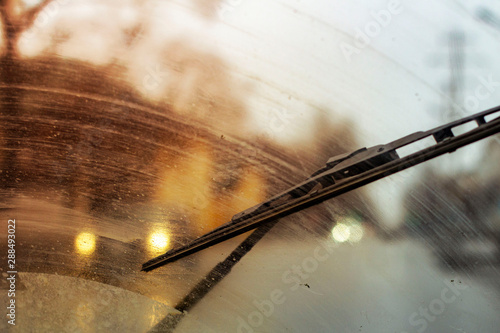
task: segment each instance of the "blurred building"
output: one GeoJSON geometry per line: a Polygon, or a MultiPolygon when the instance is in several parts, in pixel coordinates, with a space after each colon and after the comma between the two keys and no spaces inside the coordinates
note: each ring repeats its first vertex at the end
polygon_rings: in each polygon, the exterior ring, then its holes
{"type": "Polygon", "coordinates": [[[473,171],[454,174],[447,174],[429,169],[425,172],[415,186],[406,194],[405,205],[406,210],[405,227],[408,233],[426,242],[443,263],[450,265],[468,265],[472,263],[484,263],[498,260],[500,252],[500,180],[497,174],[500,146],[495,140],[491,140],[489,145],[484,154],[483,163],[479,164],[473,171]]]}

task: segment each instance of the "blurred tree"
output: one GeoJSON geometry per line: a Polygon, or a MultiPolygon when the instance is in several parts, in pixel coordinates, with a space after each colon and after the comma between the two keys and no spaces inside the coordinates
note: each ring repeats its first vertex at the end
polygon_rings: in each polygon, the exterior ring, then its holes
{"type": "MultiPolygon", "coordinates": [[[[316,116],[313,143],[308,151],[312,153],[310,160],[320,168],[331,158],[346,153],[348,153],[360,148],[356,136],[356,129],[354,123],[348,119],[332,119],[333,111],[318,108],[316,116]]],[[[376,221],[377,214],[374,209],[374,205],[363,187],[354,191],[347,193],[324,204],[329,213],[327,218],[330,223],[326,225],[329,232],[338,220],[349,219],[358,220],[377,229],[379,226],[376,221]]]]}
{"type": "MultiPolygon", "coordinates": [[[[268,194],[273,195],[301,182],[314,171],[325,166],[326,162],[331,158],[360,148],[356,138],[356,129],[354,125],[349,119],[336,117],[334,112],[325,108],[318,108],[313,111],[315,115],[313,126],[313,135],[305,139],[299,144],[279,147],[275,142],[262,142],[262,150],[272,156],[280,159],[279,167],[282,174],[273,174],[271,167],[266,170],[270,176],[267,181],[272,191],[268,194]],[[282,178],[283,182],[276,182],[282,178]]],[[[316,235],[327,236],[331,235],[332,229],[338,222],[347,221],[362,222],[366,227],[375,228],[378,232],[377,215],[373,204],[363,187],[330,200],[292,216],[287,224],[293,234],[300,235],[304,229],[316,235]]]]}
{"type": "Polygon", "coordinates": [[[19,143],[22,138],[23,129],[18,120],[19,114],[19,98],[21,91],[14,86],[20,83],[19,72],[19,54],[17,44],[21,33],[33,24],[35,19],[40,12],[52,0],[44,0],[33,6],[28,9],[25,8],[24,2],[17,0],[0,0],[0,17],[2,21],[2,26],[4,41],[4,49],[0,61],[2,92],[1,98],[2,102],[1,112],[3,119],[5,150],[1,167],[2,171],[1,178],[7,188],[15,185],[16,181],[20,177],[17,154],[19,149],[19,143]]]}
{"type": "Polygon", "coordinates": [[[5,50],[3,54],[4,59],[14,59],[18,58],[18,54],[17,43],[21,34],[27,29],[32,26],[37,16],[52,0],[46,0],[38,1],[38,4],[27,8],[24,2],[19,0],[0,0],[0,15],[2,22],[3,33],[5,40],[5,50]]]}

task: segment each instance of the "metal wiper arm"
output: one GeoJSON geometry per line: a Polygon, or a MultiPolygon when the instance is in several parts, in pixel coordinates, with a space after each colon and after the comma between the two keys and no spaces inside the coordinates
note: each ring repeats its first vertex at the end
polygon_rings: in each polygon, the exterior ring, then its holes
{"type": "Polygon", "coordinates": [[[395,173],[457,149],[500,132],[500,106],[496,107],[424,132],[417,132],[384,145],[380,145],[369,148],[363,148],[351,153],[331,158],[324,167],[313,173],[310,178],[260,204],[234,215],[231,221],[196,239],[187,245],[170,250],[164,254],[150,260],[143,264],[142,271],[149,271],[239,235],[264,224],[312,206],[395,173]],[[397,150],[430,137],[434,138],[435,144],[406,156],[400,157],[397,150]],[[467,123],[474,123],[477,127],[460,135],[454,135],[453,129],[467,123]],[[495,118],[487,121],[485,117],[497,113],[495,118]]]}

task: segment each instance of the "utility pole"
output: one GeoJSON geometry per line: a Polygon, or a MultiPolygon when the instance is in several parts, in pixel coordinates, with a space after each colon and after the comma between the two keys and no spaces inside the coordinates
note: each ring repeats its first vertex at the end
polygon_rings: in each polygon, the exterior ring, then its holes
{"type": "Polygon", "coordinates": [[[465,47],[465,33],[461,30],[452,30],[448,36],[449,62],[449,70],[450,72],[448,84],[448,97],[449,95],[447,111],[448,111],[443,120],[446,121],[452,121],[459,118],[462,116],[457,108],[459,106],[463,104],[464,98],[463,94],[464,88],[464,75],[465,53],[464,51],[465,47]]]}

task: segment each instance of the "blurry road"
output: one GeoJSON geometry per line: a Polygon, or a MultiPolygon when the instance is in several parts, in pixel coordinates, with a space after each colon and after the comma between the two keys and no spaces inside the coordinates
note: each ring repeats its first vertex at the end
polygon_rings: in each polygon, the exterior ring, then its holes
{"type": "Polygon", "coordinates": [[[500,290],[499,271],[496,267],[474,268],[472,273],[445,271],[438,268],[434,258],[425,248],[408,240],[386,243],[374,238],[366,238],[356,245],[342,244],[328,253],[324,246],[313,241],[301,244],[280,241],[263,243],[240,264],[236,270],[193,310],[178,328],[179,332],[207,331],[216,332],[496,332],[500,322],[497,314],[500,309],[499,294],[500,290]]]}
{"type": "MultiPolygon", "coordinates": [[[[306,232],[302,235],[293,234],[286,219],[279,224],[234,268],[232,273],[209,293],[182,321],[175,332],[493,332],[500,324],[497,314],[500,309],[500,273],[497,267],[477,264],[455,272],[442,268],[429,250],[407,238],[389,242],[378,239],[368,229],[357,243],[339,243],[331,239],[319,239],[306,232]]],[[[140,224],[87,215],[55,204],[20,196],[5,202],[0,214],[2,225],[0,237],[6,238],[6,220],[15,217],[17,222],[18,309],[16,331],[23,332],[28,327],[37,327],[41,332],[62,331],[147,331],[173,310],[172,306],[190,291],[193,285],[234,248],[238,240],[221,244],[199,254],[149,273],[140,272],[141,263],[153,255],[148,232],[158,220],[140,220],[140,224]]],[[[1,303],[7,303],[7,285],[2,285],[1,303]]],[[[7,249],[3,241],[0,249],[3,261],[7,249]]]]}

